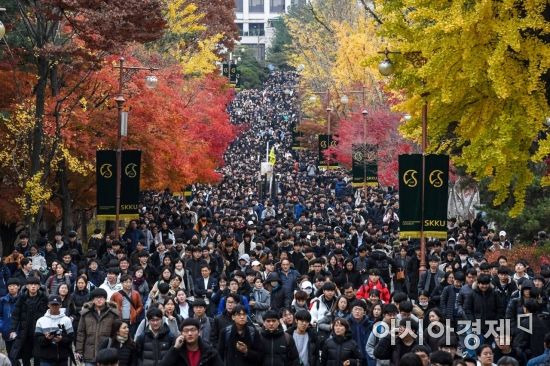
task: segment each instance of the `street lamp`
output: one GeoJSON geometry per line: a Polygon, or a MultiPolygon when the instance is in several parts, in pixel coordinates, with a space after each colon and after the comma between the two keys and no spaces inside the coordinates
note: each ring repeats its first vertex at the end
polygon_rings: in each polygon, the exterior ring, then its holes
{"type": "Polygon", "coordinates": [[[407,115],[406,113],[403,117],[404,120],[408,122],[409,121],[413,118],[412,117],[411,115],[407,113],[407,115]]]}
{"type": "Polygon", "coordinates": [[[380,73],[384,76],[390,76],[392,73],[393,75],[393,65],[391,61],[387,58],[384,59],[384,60],[379,63],[378,68],[380,73]]]}
{"type": "MultiPolygon", "coordinates": [[[[116,193],[115,216],[115,238],[119,239],[120,235],[119,231],[120,209],[122,162],[121,163],[123,127],[126,132],[127,114],[128,113],[123,111],[123,107],[126,100],[123,95],[124,84],[131,78],[133,74],[139,71],[146,70],[152,73],[155,70],[159,69],[155,67],[144,67],[124,66],[124,57],[119,57],[119,64],[112,67],[119,69],[119,77],[118,94],[114,99],[117,104],[117,107],[119,119],[117,139],[116,162],[116,193]]],[[[145,79],[145,84],[148,89],[155,89],[158,84],[158,78],[154,75],[150,74],[145,79]]]]}
{"type": "Polygon", "coordinates": [[[312,103],[316,102],[317,101],[317,97],[316,95],[312,95],[309,97],[309,101],[312,103]]]}
{"type": "Polygon", "coordinates": [[[299,64],[301,65],[298,65],[297,69],[296,69],[298,73],[300,73],[305,69],[305,65],[303,64],[299,64]]]}
{"type": "Polygon", "coordinates": [[[349,102],[349,97],[346,95],[342,95],[341,99],[340,97],[340,101],[343,105],[347,105],[349,102]]]}
{"type": "Polygon", "coordinates": [[[545,118],[545,125],[548,127],[550,127],[550,116],[549,116],[545,118]]]}

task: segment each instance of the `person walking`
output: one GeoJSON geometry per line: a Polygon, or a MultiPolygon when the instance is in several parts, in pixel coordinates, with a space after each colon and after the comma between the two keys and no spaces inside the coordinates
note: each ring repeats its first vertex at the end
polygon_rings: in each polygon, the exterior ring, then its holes
{"type": "Polygon", "coordinates": [[[148,323],[147,329],[136,338],[137,354],[140,366],[157,366],[168,352],[171,346],[174,342],[175,337],[170,332],[170,330],[167,324],[163,322],[163,312],[157,307],[153,307],[148,310],[146,316],[148,323]]]}
{"type": "Polygon", "coordinates": [[[97,288],[92,291],[90,297],[92,301],[84,304],[82,308],[80,321],[78,326],[75,350],[75,358],[80,361],[84,362],[86,366],[93,366],[96,361],[96,352],[103,340],[111,336],[113,324],[117,320],[121,318],[115,302],[107,302],[107,291],[101,288],[97,288]]]}
{"type": "Polygon", "coordinates": [[[74,336],[71,319],[61,312],[62,301],[59,295],[50,295],[48,303],[48,309],[45,315],[36,321],[35,336],[35,342],[37,346],[36,353],[40,360],[40,366],[67,366],[69,359],[72,355],[72,343],[74,336]]]}
{"type": "MultiPolygon", "coordinates": [[[[9,339],[13,341],[10,358],[13,362],[21,357],[23,362],[23,366],[30,366],[35,344],[34,339],[35,328],[37,320],[45,314],[48,309],[48,298],[44,290],[40,289],[40,280],[36,277],[29,277],[26,282],[26,287],[21,294],[15,305],[15,307],[12,313],[11,326],[9,339]]],[[[39,360],[36,356],[33,363],[37,364],[39,360]]]]}
{"type": "Polygon", "coordinates": [[[331,337],[325,341],[322,349],[319,366],[357,366],[361,365],[362,355],[356,342],[352,338],[349,324],[344,318],[337,318],[333,321],[332,328],[333,328],[331,337]]]}
{"type": "Polygon", "coordinates": [[[133,290],[133,280],[131,276],[126,274],[120,276],[120,282],[122,285],[122,289],[112,294],[111,299],[117,306],[121,316],[122,320],[126,322],[130,327],[130,336],[134,337],[140,318],[140,316],[144,309],[141,297],[138,291],[133,290]]]}
{"type": "Polygon", "coordinates": [[[188,318],[183,320],[181,327],[181,332],[175,340],[174,344],[164,356],[159,366],[170,366],[174,365],[195,366],[222,366],[223,363],[216,349],[200,336],[200,320],[193,318],[188,318]]]}
{"type": "Polygon", "coordinates": [[[284,332],[279,322],[279,317],[277,312],[273,310],[268,310],[263,317],[263,328],[261,334],[262,351],[263,359],[261,364],[264,366],[298,366],[300,362],[300,358],[293,338],[289,334],[284,332]]]}
{"type": "Polygon", "coordinates": [[[138,362],[136,351],[136,346],[130,334],[130,328],[128,324],[121,320],[118,319],[113,322],[111,336],[102,342],[99,348],[100,350],[104,349],[113,348],[117,350],[119,366],[137,366],[138,362]]]}

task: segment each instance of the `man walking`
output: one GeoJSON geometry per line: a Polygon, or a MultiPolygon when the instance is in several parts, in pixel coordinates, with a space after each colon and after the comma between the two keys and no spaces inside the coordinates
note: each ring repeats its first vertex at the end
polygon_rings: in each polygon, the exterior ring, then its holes
{"type": "Polygon", "coordinates": [[[215,348],[214,348],[199,335],[200,323],[198,319],[188,318],[181,323],[181,333],[176,339],[174,344],[164,356],[159,366],[183,365],[188,366],[221,366],[223,364],[215,348]]]}
{"type": "Polygon", "coordinates": [[[115,320],[120,318],[116,304],[111,302],[107,302],[107,292],[101,288],[96,288],[90,295],[92,301],[84,304],[82,310],[77,333],[77,337],[75,349],[76,350],[75,357],[83,362],[88,366],[93,366],[96,361],[96,351],[104,339],[111,336],[112,326],[115,320]]]}
{"type": "Polygon", "coordinates": [[[110,300],[116,304],[120,313],[122,320],[129,324],[130,332],[130,337],[133,338],[137,329],[138,324],[138,320],[143,310],[143,305],[141,297],[138,291],[133,290],[133,281],[130,275],[125,274],[121,276],[120,281],[122,285],[122,289],[113,293],[110,300]]]}
{"type": "Polygon", "coordinates": [[[37,345],[37,353],[40,360],[40,366],[66,366],[72,351],[72,341],[74,337],[74,333],[71,319],[61,312],[61,307],[62,301],[59,295],[50,295],[46,314],[37,321],[35,332],[35,341],[37,345]]]}
{"type": "Polygon", "coordinates": [[[280,325],[278,313],[273,310],[268,310],[263,317],[263,324],[264,328],[261,332],[262,348],[263,361],[262,366],[298,366],[300,363],[300,358],[293,337],[289,334],[284,332],[280,325]]]}

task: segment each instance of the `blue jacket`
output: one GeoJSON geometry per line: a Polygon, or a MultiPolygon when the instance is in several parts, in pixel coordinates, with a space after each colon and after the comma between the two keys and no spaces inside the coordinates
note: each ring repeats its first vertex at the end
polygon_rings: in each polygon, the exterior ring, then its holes
{"type": "MultiPolygon", "coordinates": [[[[250,315],[250,309],[249,305],[248,300],[246,297],[241,295],[241,305],[245,308],[247,315],[250,315]]],[[[218,315],[222,314],[225,309],[225,303],[226,297],[224,296],[220,301],[219,306],[218,304],[217,315],[218,315]]]]}
{"type": "Polygon", "coordinates": [[[538,366],[547,365],[550,360],[550,349],[546,349],[543,354],[533,358],[532,359],[528,361],[527,366],[538,366]]]}
{"type": "Polygon", "coordinates": [[[358,345],[361,352],[363,356],[363,359],[367,359],[366,345],[371,332],[372,332],[373,323],[366,315],[362,321],[358,322],[350,315],[349,320],[350,328],[352,333],[352,337],[358,345]]]}
{"type": "Polygon", "coordinates": [[[7,292],[7,282],[11,275],[10,271],[8,267],[2,263],[1,265],[0,263],[0,297],[6,296],[7,292]]]}
{"type": "Polygon", "coordinates": [[[9,336],[11,324],[11,318],[12,312],[15,307],[15,305],[19,296],[13,297],[7,293],[6,295],[0,298],[0,330],[4,339],[9,339],[9,336]]]}
{"type": "Polygon", "coordinates": [[[300,203],[296,203],[294,206],[294,216],[295,220],[298,220],[302,214],[305,210],[303,205],[300,203]]]}

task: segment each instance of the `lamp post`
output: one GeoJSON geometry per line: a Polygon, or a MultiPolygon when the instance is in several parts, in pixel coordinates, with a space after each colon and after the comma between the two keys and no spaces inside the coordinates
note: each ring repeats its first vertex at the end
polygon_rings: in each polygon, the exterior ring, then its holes
{"type": "MultiPolygon", "coordinates": [[[[144,70],[148,70],[151,72],[159,68],[152,67],[124,66],[124,57],[120,57],[118,65],[113,65],[114,68],[119,69],[118,92],[117,96],[114,99],[117,104],[117,108],[119,119],[117,139],[116,162],[116,191],[115,214],[115,238],[119,239],[120,235],[119,231],[120,209],[121,183],[121,178],[122,164],[121,160],[122,148],[122,135],[126,136],[127,118],[127,112],[123,112],[123,107],[126,100],[123,95],[124,84],[131,78],[134,73],[144,70]]],[[[146,77],[145,84],[148,89],[155,89],[158,83],[158,78],[151,74],[146,77]]]]}
{"type": "MultiPolygon", "coordinates": [[[[4,38],[6,31],[4,24],[0,21],[0,40],[4,38]]],[[[5,12],[6,10],[6,8],[0,7],[0,12],[5,12]]]]}
{"type": "MultiPolygon", "coordinates": [[[[421,119],[422,127],[421,147],[422,163],[422,169],[421,174],[422,178],[421,201],[421,218],[420,241],[421,258],[420,259],[420,273],[426,272],[426,245],[424,233],[424,211],[425,191],[425,187],[424,183],[426,170],[425,162],[426,162],[425,156],[427,148],[427,131],[428,109],[427,99],[428,93],[423,93],[422,96],[424,100],[422,107],[422,121],[421,119]]],[[[389,54],[400,54],[400,52],[390,51],[386,48],[385,50],[379,53],[384,54],[385,58],[378,65],[379,72],[384,76],[389,76],[393,74],[394,69],[393,64],[389,58],[389,54]]],[[[410,120],[412,116],[408,115],[403,116],[405,120],[410,120]]]]}
{"type": "MultiPolygon", "coordinates": [[[[363,145],[365,149],[366,150],[367,144],[366,140],[367,138],[367,125],[368,113],[367,109],[363,109],[362,111],[363,121],[363,145]]],[[[366,195],[366,162],[365,155],[366,151],[365,151],[364,150],[362,157],[363,155],[363,189],[366,195]]]]}

